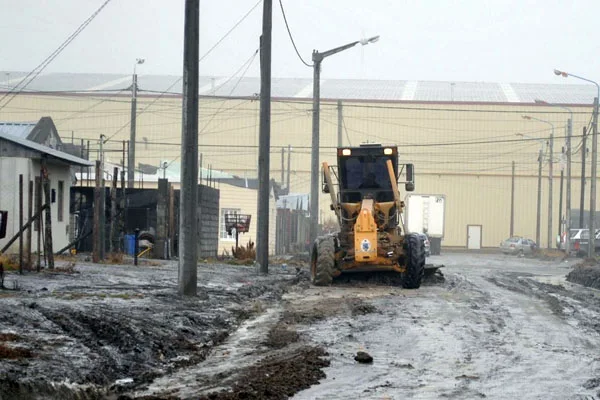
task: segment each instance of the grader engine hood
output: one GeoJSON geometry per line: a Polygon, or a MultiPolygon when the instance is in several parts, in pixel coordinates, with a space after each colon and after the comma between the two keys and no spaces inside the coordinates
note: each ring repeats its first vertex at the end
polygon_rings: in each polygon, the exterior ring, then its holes
{"type": "Polygon", "coordinates": [[[374,218],[374,199],[364,199],[362,202],[360,211],[354,226],[354,234],[355,260],[361,262],[374,261],[377,257],[377,225],[374,218]]]}

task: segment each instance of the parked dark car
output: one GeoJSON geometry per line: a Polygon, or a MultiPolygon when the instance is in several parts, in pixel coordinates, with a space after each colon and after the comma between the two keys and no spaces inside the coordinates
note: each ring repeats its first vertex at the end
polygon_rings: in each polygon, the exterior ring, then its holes
{"type": "Polygon", "coordinates": [[[430,246],[430,241],[428,237],[425,233],[419,233],[419,236],[423,243],[424,247],[425,256],[428,257],[431,255],[430,246]]]}
{"type": "Polygon", "coordinates": [[[536,242],[530,239],[522,237],[516,236],[505,240],[500,243],[500,250],[505,254],[519,255],[523,256],[524,255],[533,253],[538,247],[536,242]]]}
{"type": "MultiPolygon", "coordinates": [[[[570,252],[575,254],[579,257],[586,257],[588,253],[589,244],[589,229],[571,229],[570,236],[570,252]]],[[[595,246],[596,254],[600,253],[600,229],[597,229],[595,237],[595,246]]]]}

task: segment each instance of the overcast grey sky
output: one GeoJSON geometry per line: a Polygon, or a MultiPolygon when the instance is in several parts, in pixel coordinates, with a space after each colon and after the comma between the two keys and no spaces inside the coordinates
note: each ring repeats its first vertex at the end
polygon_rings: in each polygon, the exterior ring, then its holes
{"type": "MultiPolygon", "coordinates": [[[[558,83],[568,82],[551,74],[556,67],[600,82],[600,0],[459,0],[453,1],[431,0],[413,1],[391,0],[283,0],[289,24],[300,52],[309,63],[312,49],[323,51],[367,36],[382,35],[379,42],[363,47],[359,46],[326,59],[323,64],[322,78],[558,83]]],[[[136,58],[143,57],[147,62],[137,70],[141,74],[182,74],[183,0],[112,0],[80,36],[48,67],[45,72],[80,72],[131,73],[136,58]]],[[[51,53],[95,10],[102,4],[104,0],[0,0],[0,71],[30,71],[51,53]]],[[[230,76],[241,67],[257,48],[261,30],[262,8],[262,4],[213,52],[200,65],[200,74],[210,76],[230,76]]],[[[255,4],[257,0],[201,0],[200,55],[204,53],[216,42],[255,4]]],[[[303,65],[297,57],[286,32],[278,0],[273,1],[273,77],[312,77],[312,69],[303,65]]],[[[246,76],[259,76],[258,56],[246,76]]],[[[568,83],[582,83],[569,78],[568,83]]]]}

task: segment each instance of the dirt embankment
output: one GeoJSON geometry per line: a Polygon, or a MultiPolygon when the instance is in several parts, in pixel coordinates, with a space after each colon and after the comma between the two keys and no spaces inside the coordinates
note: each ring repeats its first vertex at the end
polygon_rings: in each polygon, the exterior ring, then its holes
{"type": "Polygon", "coordinates": [[[567,276],[567,280],[570,282],[577,283],[591,288],[600,289],[600,265],[596,262],[591,260],[587,260],[583,262],[575,266],[575,267],[567,276]]]}

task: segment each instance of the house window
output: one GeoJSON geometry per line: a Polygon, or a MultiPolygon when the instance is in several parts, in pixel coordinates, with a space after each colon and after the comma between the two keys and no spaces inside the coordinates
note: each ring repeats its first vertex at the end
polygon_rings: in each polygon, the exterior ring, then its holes
{"type": "Polygon", "coordinates": [[[226,229],[225,222],[225,215],[230,214],[238,214],[242,211],[240,209],[224,208],[222,210],[221,208],[220,229],[220,238],[223,239],[235,239],[235,237],[231,235],[228,234],[226,229]]]}
{"type": "Polygon", "coordinates": [[[64,217],[64,181],[58,181],[58,202],[57,200],[58,206],[57,217],[59,222],[62,222],[64,217]]]}

